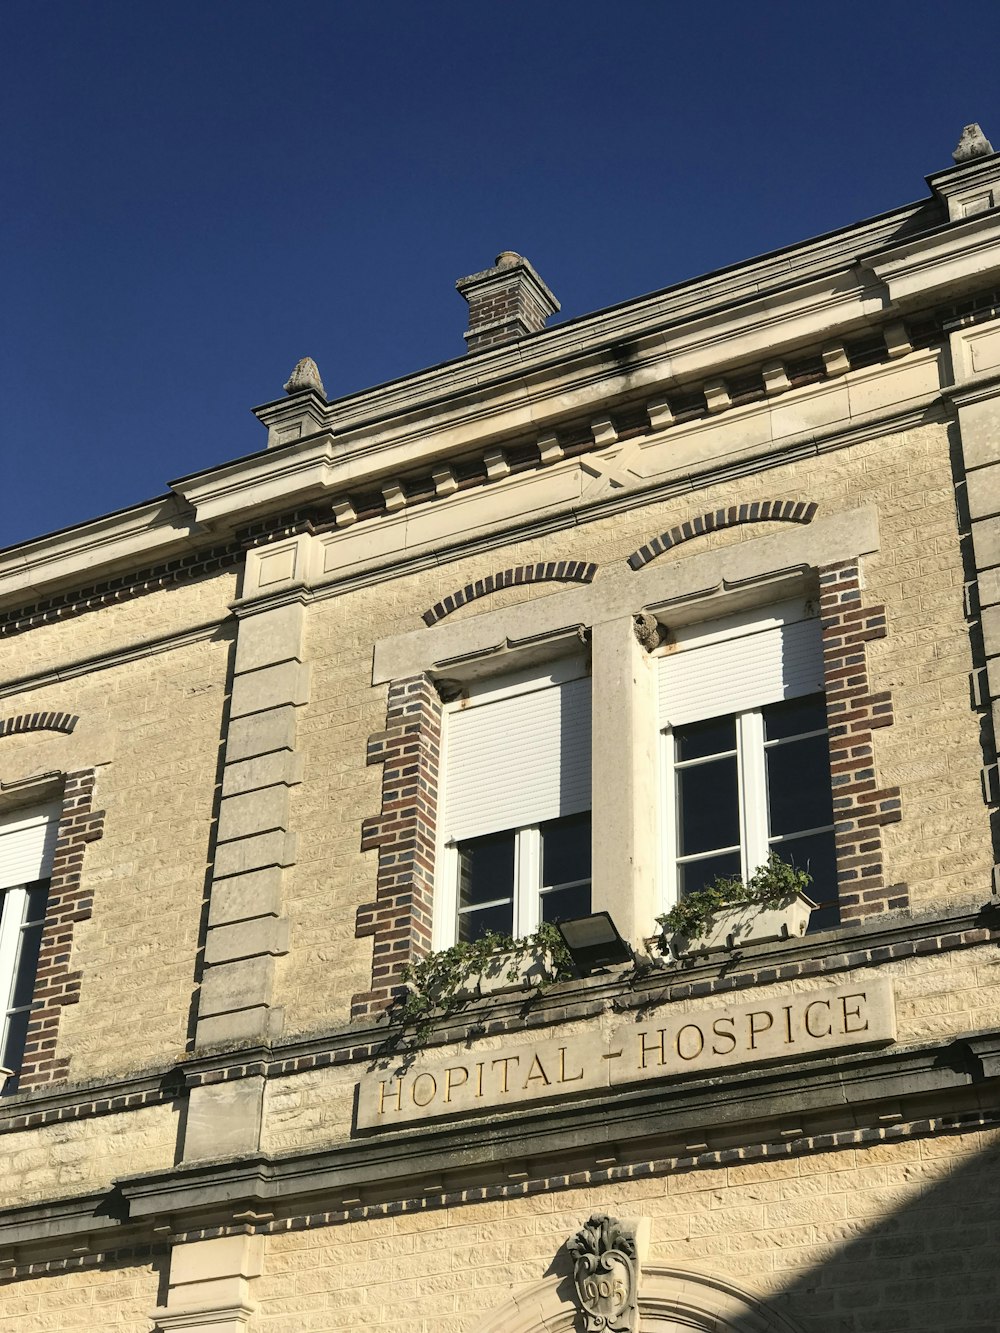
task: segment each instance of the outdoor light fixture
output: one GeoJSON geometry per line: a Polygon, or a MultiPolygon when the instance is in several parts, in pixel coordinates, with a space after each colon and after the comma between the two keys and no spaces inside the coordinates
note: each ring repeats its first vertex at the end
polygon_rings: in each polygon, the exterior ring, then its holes
{"type": "Polygon", "coordinates": [[[633,960],[634,955],[630,946],[620,935],[607,911],[600,911],[587,916],[555,923],[578,971],[584,976],[603,968],[633,960]]]}

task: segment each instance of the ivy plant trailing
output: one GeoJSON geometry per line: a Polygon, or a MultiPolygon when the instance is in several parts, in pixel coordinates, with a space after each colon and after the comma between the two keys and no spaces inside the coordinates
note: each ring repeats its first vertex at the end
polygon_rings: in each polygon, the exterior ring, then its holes
{"type": "Polygon", "coordinates": [[[766,863],[760,866],[745,882],[739,877],[718,877],[711,883],[687,895],[666,913],[655,918],[661,927],[661,944],[668,935],[680,935],[693,938],[702,933],[715,913],[746,905],[758,905],[764,908],[774,908],[784,906],[799,894],[803,894],[813,880],[807,870],[797,869],[784,861],[772,851],[766,863]]]}
{"type": "Polygon", "coordinates": [[[507,955],[511,958],[507,978],[514,982],[522,975],[520,966],[525,960],[548,953],[552,959],[554,975],[551,980],[565,979],[573,975],[572,962],[561,936],[553,923],[543,923],[533,934],[517,939],[505,934],[489,931],[475,941],[459,943],[443,950],[433,952],[417,962],[407,965],[402,975],[408,989],[394,1007],[394,1016],[405,1026],[413,1026],[415,1038],[422,1041],[429,1033],[436,1020],[448,1017],[463,1007],[470,997],[466,984],[473,977],[487,970],[498,956],[507,955]]]}

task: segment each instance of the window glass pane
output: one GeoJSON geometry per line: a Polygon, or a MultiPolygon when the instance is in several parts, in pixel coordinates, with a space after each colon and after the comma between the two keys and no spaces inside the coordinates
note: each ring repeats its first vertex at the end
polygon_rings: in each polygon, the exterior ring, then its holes
{"type": "Polygon", "coordinates": [[[674,729],[676,759],[680,762],[734,750],[736,746],[735,716],[727,716],[695,722],[674,729]]]}
{"type": "Polygon", "coordinates": [[[20,953],[16,967],[11,1007],[18,1007],[30,1004],[34,988],[35,975],[43,926],[39,924],[22,929],[20,953]]]}
{"type": "Polygon", "coordinates": [[[459,908],[468,908],[502,899],[512,899],[514,882],[514,858],[515,836],[513,830],[470,840],[458,845],[459,873],[459,908]]]}
{"type": "Polygon", "coordinates": [[[548,922],[567,920],[589,915],[591,911],[591,887],[589,882],[569,888],[553,890],[542,895],[541,900],[541,916],[543,921],[548,922]]]}
{"type": "Polygon", "coordinates": [[[783,701],[769,705],[763,709],[765,736],[766,741],[781,739],[827,728],[825,696],[821,693],[783,701]]]}
{"type": "Polygon", "coordinates": [[[828,740],[826,734],[802,740],[791,741],[766,749],[769,817],[769,832],[771,836],[791,833],[810,828],[819,828],[833,823],[832,799],[828,740]]]}
{"type": "Polygon", "coordinates": [[[492,932],[507,935],[513,934],[513,903],[509,902],[490,907],[475,909],[459,914],[457,935],[460,942],[470,942],[480,938],[488,932],[492,932]]]}
{"type": "Polygon", "coordinates": [[[810,922],[810,930],[825,928],[839,923],[839,911],[837,901],[837,879],[834,834],[830,832],[774,843],[773,848],[782,859],[797,868],[807,870],[812,877],[812,882],[806,891],[806,896],[816,903],[819,910],[813,912],[810,922]]]}
{"type": "Polygon", "coordinates": [[[739,851],[721,854],[678,866],[680,896],[699,890],[711,882],[718,876],[733,877],[741,874],[741,860],[739,851]]]}
{"type": "Polygon", "coordinates": [[[479,938],[488,931],[511,935],[513,926],[513,909],[515,832],[508,831],[470,840],[458,846],[459,875],[458,896],[459,909],[457,935],[459,941],[469,942],[479,938]]]}
{"type": "Polygon", "coordinates": [[[48,897],[49,887],[49,880],[43,880],[28,888],[26,909],[24,921],[28,923],[40,922],[44,920],[48,897]]]}
{"type": "MultiPolygon", "coordinates": [[[[21,1064],[24,1050],[25,1038],[30,1015],[27,1010],[12,1016],[8,1024],[6,1038],[0,1057],[0,1064],[9,1069],[18,1070],[21,1064]]],[[[12,1091],[13,1080],[9,1080],[6,1086],[6,1091],[12,1091]]]]}
{"type": "Polygon", "coordinates": [[[713,760],[691,767],[676,770],[679,854],[684,856],[740,844],[739,823],[737,760],[734,756],[713,760]]]}
{"type": "Polygon", "coordinates": [[[547,822],[540,825],[542,848],[542,886],[552,886],[591,878],[591,817],[590,812],[547,822]]]}

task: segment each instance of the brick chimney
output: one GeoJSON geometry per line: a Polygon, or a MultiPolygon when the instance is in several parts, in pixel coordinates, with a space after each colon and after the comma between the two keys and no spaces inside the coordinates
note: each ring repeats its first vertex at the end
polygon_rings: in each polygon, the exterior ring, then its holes
{"type": "Polygon", "coordinates": [[[516,341],[526,335],[541,330],[549,316],[559,311],[560,304],[529,262],[515,252],[505,251],[498,256],[494,267],[458,280],[455,286],[469,305],[469,330],[464,334],[468,351],[472,352],[516,341]]]}

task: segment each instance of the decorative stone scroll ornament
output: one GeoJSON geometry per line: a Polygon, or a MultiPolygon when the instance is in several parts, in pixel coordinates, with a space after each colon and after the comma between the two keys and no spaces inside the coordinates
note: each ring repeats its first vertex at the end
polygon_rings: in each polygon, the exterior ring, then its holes
{"type": "Polygon", "coordinates": [[[634,616],[634,631],[637,641],[647,652],[651,652],[663,643],[667,636],[665,629],[660,625],[655,616],[647,613],[641,613],[634,616]]]}
{"type": "Polygon", "coordinates": [[[638,1325],[637,1293],[639,1268],[635,1233],[618,1220],[603,1214],[596,1214],[569,1240],[567,1248],[574,1261],[574,1281],[579,1303],[584,1313],[586,1333],[635,1333],[638,1325]]]}

